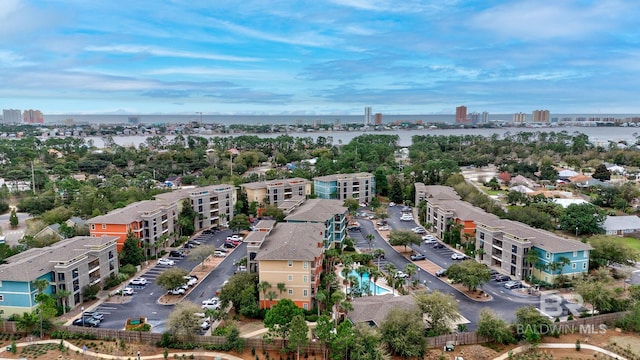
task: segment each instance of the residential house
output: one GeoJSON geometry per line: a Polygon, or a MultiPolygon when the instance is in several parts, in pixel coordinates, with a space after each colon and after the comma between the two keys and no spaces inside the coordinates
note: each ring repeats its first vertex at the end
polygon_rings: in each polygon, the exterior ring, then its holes
{"type": "Polygon", "coordinates": [[[38,232],[33,236],[36,239],[55,239],[55,241],[61,240],[65,238],[65,236],[60,233],[60,224],[52,224],[45,227],[38,232]]]}
{"type": "Polygon", "coordinates": [[[325,238],[324,234],[326,227],[321,223],[287,223],[277,224],[260,236],[264,235],[255,259],[260,282],[268,282],[272,287],[260,292],[260,308],[268,308],[275,304],[280,299],[286,298],[291,300],[302,309],[308,310],[314,307],[314,298],[320,282],[325,238]],[[285,290],[281,293],[277,286],[280,282],[285,284],[285,290]]]}
{"type": "Polygon", "coordinates": [[[77,234],[88,235],[89,233],[89,226],[87,221],[79,217],[72,217],[66,221],[65,220],[65,224],[69,227],[74,229],[74,233],[77,234]]]}
{"type": "Polygon", "coordinates": [[[337,174],[318,177],[313,177],[314,185],[314,192],[317,197],[323,199],[336,199],[344,201],[349,198],[355,199],[360,203],[369,203],[375,195],[376,191],[374,174],[362,172],[361,173],[343,174],[337,174]]]}
{"type": "Polygon", "coordinates": [[[640,217],[634,215],[630,216],[607,216],[602,226],[605,231],[606,235],[613,235],[624,236],[629,234],[640,233],[640,217]]]}
{"type": "Polygon", "coordinates": [[[241,186],[245,191],[249,202],[256,202],[259,204],[272,204],[276,206],[285,201],[297,196],[301,196],[308,197],[311,193],[311,182],[302,178],[292,178],[290,179],[283,179],[266,181],[249,183],[242,184],[241,186]]]}
{"type": "Polygon", "coordinates": [[[326,248],[334,247],[341,248],[347,233],[346,229],[348,209],[339,200],[317,199],[309,199],[293,210],[289,215],[285,217],[285,221],[289,223],[316,223],[324,226],[323,235],[323,243],[326,248]]]}
{"type": "Polygon", "coordinates": [[[510,179],[510,185],[514,186],[521,185],[525,186],[529,188],[535,188],[540,186],[536,183],[536,182],[525,177],[521,175],[517,175],[510,179]]]}
{"type": "Polygon", "coordinates": [[[352,299],[353,310],[349,311],[347,317],[351,323],[355,324],[364,323],[372,327],[380,327],[391,310],[398,309],[407,310],[415,312],[419,312],[420,310],[416,303],[413,295],[407,295],[395,296],[392,294],[384,294],[386,295],[359,297],[352,299]]]}
{"type": "Polygon", "coordinates": [[[73,308],[82,302],[82,291],[87,286],[94,285],[103,286],[108,278],[112,275],[117,275],[119,271],[116,247],[117,237],[75,237],[70,239],[63,240],[44,248],[34,248],[5,259],[5,263],[0,265],[0,317],[6,318],[14,314],[20,314],[35,310],[37,304],[34,299],[38,292],[33,282],[42,279],[48,281],[49,285],[44,289],[43,293],[52,294],[61,291],[68,291],[69,295],[61,299],[61,305],[73,308]]]}
{"type": "Polygon", "coordinates": [[[530,280],[532,275],[536,278],[549,283],[553,283],[558,275],[574,276],[587,272],[589,264],[589,254],[593,247],[577,240],[564,238],[548,231],[537,229],[515,221],[499,219],[485,220],[476,221],[476,259],[480,262],[520,280],[530,280]],[[525,261],[528,252],[534,250],[538,253],[538,259],[534,264],[530,264],[525,261]],[[562,265],[563,260],[569,260],[566,264],[562,265]]]}

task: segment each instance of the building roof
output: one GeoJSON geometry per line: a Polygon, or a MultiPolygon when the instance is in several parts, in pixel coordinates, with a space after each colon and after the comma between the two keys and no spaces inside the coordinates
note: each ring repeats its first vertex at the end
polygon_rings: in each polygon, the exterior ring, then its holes
{"type": "Polygon", "coordinates": [[[325,227],[323,224],[309,223],[302,224],[288,223],[278,223],[271,231],[265,239],[261,248],[256,257],[257,261],[266,260],[289,260],[312,261],[317,257],[321,256],[323,250],[322,243],[323,245],[325,227]]]}
{"type": "Polygon", "coordinates": [[[480,208],[476,207],[465,201],[454,199],[456,200],[429,200],[433,205],[437,205],[441,209],[453,212],[455,217],[462,220],[472,220],[482,222],[497,220],[499,217],[493,214],[487,212],[480,208]]]}
{"type": "Polygon", "coordinates": [[[267,181],[254,182],[242,184],[241,187],[252,189],[261,189],[273,186],[278,186],[280,183],[285,184],[296,184],[301,183],[310,184],[310,181],[302,178],[290,178],[288,179],[279,179],[267,181]]]}
{"type": "Polygon", "coordinates": [[[97,237],[81,236],[60,241],[50,246],[42,248],[33,248],[5,259],[6,264],[0,264],[0,279],[8,281],[32,281],[46,273],[51,271],[56,264],[62,262],[67,262],[81,256],[85,256],[92,248],[105,246],[111,242],[115,245],[117,237],[111,236],[97,237]]]}
{"type": "Polygon", "coordinates": [[[76,216],[72,217],[65,222],[68,224],[72,224],[72,226],[77,226],[84,227],[88,226],[88,225],[87,221],[79,217],[74,217],[76,216]]]}
{"type": "Polygon", "coordinates": [[[146,200],[133,203],[123,208],[113,210],[106,214],[92,218],[88,220],[88,224],[129,224],[133,222],[141,220],[139,214],[147,212],[153,212],[159,210],[162,206],[162,202],[150,200],[146,200]]]}
{"type": "Polygon", "coordinates": [[[367,177],[372,179],[374,175],[370,173],[366,172],[361,172],[359,173],[339,174],[335,174],[323,176],[315,177],[312,179],[315,181],[335,181],[343,179],[350,179],[363,178],[367,177]]]}
{"type": "Polygon", "coordinates": [[[234,190],[234,185],[222,184],[217,184],[219,185],[214,185],[203,187],[183,188],[159,194],[155,195],[155,199],[165,201],[176,202],[181,200],[186,199],[193,195],[193,196],[197,196],[207,192],[218,193],[234,190]]]}
{"type": "Polygon", "coordinates": [[[390,311],[394,309],[402,309],[420,311],[412,295],[395,296],[391,294],[384,294],[386,295],[359,297],[352,300],[353,310],[348,313],[349,320],[354,324],[366,322],[375,324],[376,326],[380,326],[390,311]]]}
{"type": "Polygon", "coordinates": [[[426,193],[425,200],[430,201],[431,199],[440,200],[457,200],[461,198],[457,193],[452,187],[440,185],[429,185],[424,188],[426,193]]]}
{"type": "Polygon", "coordinates": [[[576,204],[578,205],[588,203],[586,200],[582,199],[575,199],[577,198],[570,199],[554,198],[552,201],[557,204],[561,205],[563,208],[567,208],[569,205],[576,204]]]}
{"type": "Polygon", "coordinates": [[[349,210],[343,206],[341,201],[329,199],[309,199],[291,212],[285,219],[285,221],[300,221],[323,222],[327,221],[337,214],[344,214],[349,210]]]}
{"type": "Polygon", "coordinates": [[[535,191],[526,186],[522,185],[516,185],[518,186],[514,186],[509,189],[511,191],[515,191],[526,194],[534,192],[535,191]]]}
{"type": "Polygon", "coordinates": [[[629,216],[607,216],[602,226],[606,231],[631,230],[640,229],[640,217],[633,215],[629,216]]]}

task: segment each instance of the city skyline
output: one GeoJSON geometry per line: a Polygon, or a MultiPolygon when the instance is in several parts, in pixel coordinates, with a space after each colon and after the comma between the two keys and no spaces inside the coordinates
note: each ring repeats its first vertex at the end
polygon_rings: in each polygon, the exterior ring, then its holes
{"type": "Polygon", "coordinates": [[[516,113],[548,108],[553,113],[640,113],[634,101],[640,80],[638,33],[635,24],[640,4],[615,0],[527,1],[441,1],[341,0],[282,2],[182,1],[91,2],[59,0],[7,0],[0,2],[0,109],[39,109],[45,114],[157,114],[300,115],[361,115],[366,106],[381,114],[454,114],[458,106],[465,105],[470,112],[516,113]]]}

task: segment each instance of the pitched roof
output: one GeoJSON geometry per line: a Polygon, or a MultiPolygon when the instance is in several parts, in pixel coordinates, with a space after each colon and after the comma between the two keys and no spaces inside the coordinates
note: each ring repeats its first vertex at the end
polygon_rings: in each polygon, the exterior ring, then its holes
{"type": "Polygon", "coordinates": [[[302,221],[323,222],[328,220],[338,214],[344,214],[349,210],[343,206],[341,201],[329,199],[309,199],[291,212],[285,219],[285,221],[302,221]]]}
{"type": "Polygon", "coordinates": [[[389,312],[393,309],[405,309],[418,311],[419,309],[412,295],[395,296],[391,294],[384,294],[386,295],[360,297],[352,300],[353,310],[348,313],[348,317],[351,322],[355,324],[365,322],[373,323],[379,327],[389,312]]]}
{"type": "Polygon", "coordinates": [[[301,260],[312,261],[323,253],[323,245],[325,227],[323,224],[311,223],[300,224],[296,223],[278,223],[266,237],[256,257],[257,261],[266,260],[301,260]]]}
{"type": "Polygon", "coordinates": [[[602,226],[606,230],[610,231],[623,230],[631,230],[640,229],[640,217],[633,215],[629,216],[607,216],[602,226]]]}
{"type": "Polygon", "coordinates": [[[347,179],[368,178],[372,178],[373,174],[365,172],[360,172],[360,173],[338,174],[327,175],[325,176],[314,177],[313,180],[321,181],[325,182],[330,181],[335,181],[343,179],[347,179]]]}

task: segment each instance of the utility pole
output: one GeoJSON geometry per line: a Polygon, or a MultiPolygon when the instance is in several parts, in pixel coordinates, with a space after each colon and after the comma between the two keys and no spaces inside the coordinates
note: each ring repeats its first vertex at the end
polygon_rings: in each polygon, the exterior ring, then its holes
{"type": "Polygon", "coordinates": [[[34,195],[36,194],[35,181],[34,163],[33,159],[31,162],[32,184],[32,190],[34,195]]]}

